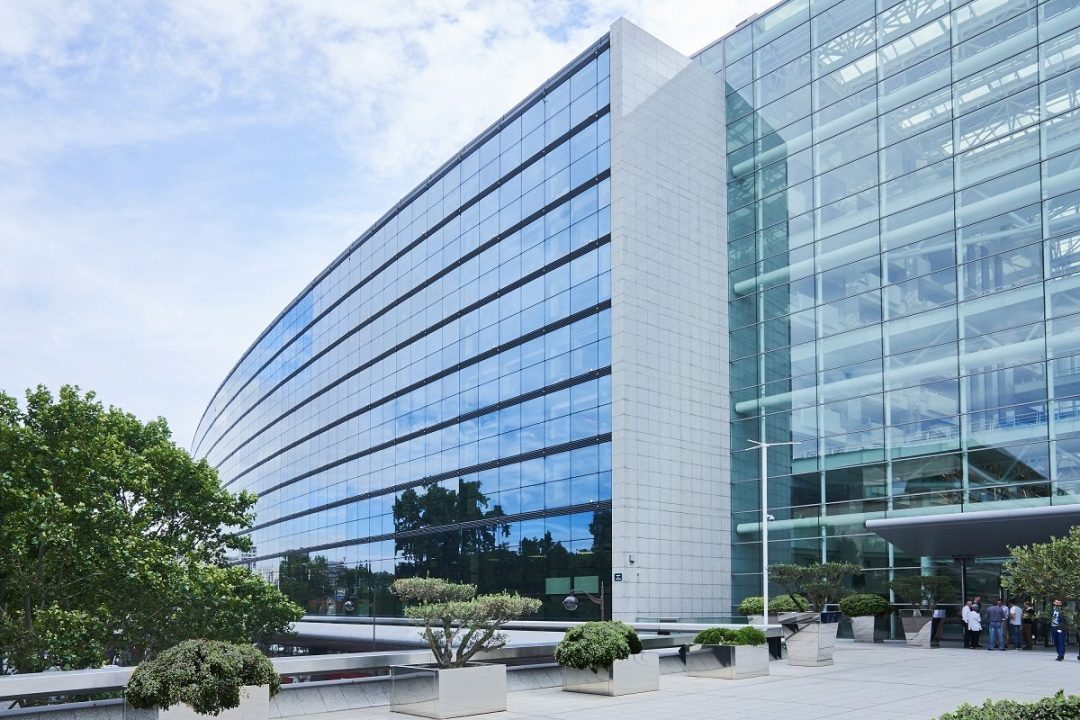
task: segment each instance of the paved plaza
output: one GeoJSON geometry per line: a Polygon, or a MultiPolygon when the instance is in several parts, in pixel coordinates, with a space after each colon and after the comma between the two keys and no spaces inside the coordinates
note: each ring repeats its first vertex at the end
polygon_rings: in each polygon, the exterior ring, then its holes
{"type": "MultiPolygon", "coordinates": [[[[965,650],[957,647],[932,650],[910,649],[896,643],[866,647],[843,642],[837,649],[834,666],[821,668],[792,667],[783,662],[772,662],[770,677],[737,681],[691,678],[680,675],[661,675],[660,691],[614,698],[564,692],[557,688],[511,692],[508,697],[508,712],[478,716],[490,720],[640,720],[737,718],[741,720],[772,720],[776,718],[848,720],[930,720],[964,702],[981,703],[987,698],[1033,700],[1063,688],[1067,693],[1080,693],[1080,666],[1073,647],[1064,662],[1055,662],[1053,652],[965,650]]],[[[312,720],[401,720],[404,716],[383,708],[297,716],[312,720]]]]}

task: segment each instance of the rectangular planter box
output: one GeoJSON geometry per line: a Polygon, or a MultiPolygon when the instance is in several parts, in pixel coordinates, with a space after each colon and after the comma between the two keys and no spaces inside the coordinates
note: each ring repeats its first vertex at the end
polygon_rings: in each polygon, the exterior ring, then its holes
{"type": "Polygon", "coordinates": [[[880,643],[884,641],[887,633],[885,626],[883,622],[884,618],[876,616],[864,616],[851,618],[853,636],[856,643],[880,643]]]}
{"type": "Polygon", "coordinates": [[[769,653],[767,645],[754,646],[714,645],[691,645],[686,655],[687,674],[694,677],[718,678],[735,680],[769,675],[769,653]]]}
{"type": "Polygon", "coordinates": [[[618,660],[611,666],[595,671],[588,669],[563,668],[563,691],[617,696],[659,690],[659,654],[655,652],[643,652],[622,660],[618,660]]]}
{"type": "Polygon", "coordinates": [[[391,667],[391,710],[410,715],[433,718],[450,718],[505,711],[507,706],[506,695],[506,666],[499,664],[472,664],[462,668],[443,669],[430,665],[408,665],[391,667]]]}
{"type": "MultiPolygon", "coordinates": [[[[223,710],[216,718],[223,720],[269,720],[269,686],[244,686],[241,691],[240,704],[237,708],[223,710]]],[[[168,710],[157,709],[157,717],[161,720],[207,720],[208,716],[200,714],[186,704],[172,705],[168,710]]]]}
{"type": "Polygon", "coordinates": [[[788,613],[780,615],[780,621],[790,633],[786,638],[789,665],[814,667],[832,665],[837,633],[839,624],[839,612],[816,613],[788,613]]]}
{"type": "Polygon", "coordinates": [[[933,623],[932,611],[922,610],[900,609],[900,616],[906,642],[909,647],[930,648],[939,647],[939,638],[934,637],[934,630],[940,627],[941,623],[933,623]]]}

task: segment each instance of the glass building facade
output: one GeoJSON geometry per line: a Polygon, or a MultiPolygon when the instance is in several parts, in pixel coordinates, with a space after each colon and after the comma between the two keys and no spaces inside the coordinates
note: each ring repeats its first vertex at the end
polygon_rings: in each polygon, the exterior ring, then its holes
{"type": "MultiPolygon", "coordinates": [[[[761,592],[759,451],[748,450],[748,440],[795,441],[769,450],[770,561],[846,560],[871,569],[856,581],[879,593],[894,572],[956,569],[952,557],[913,557],[865,528],[867,519],[1075,503],[1080,497],[1080,88],[1080,8],[1074,0],[791,0],[744,24],[695,58],[726,83],[734,599],[761,592]]],[[[967,590],[997,595],[995,559],[972,558],[962,579],[967,590]]]]}
{"type": "MultiPolygon", "coordinates": [[[[791,442],[768,451],[771,561],[851,560],[868,569],[855,584],[883,594],[896,573],[949,572],[965,592],[997,595],[1000,553],[915,553],[876,533],[881,520],[1064,506],[1080,502],[1080,5],[1070,0],[789,0],[744,23],[690,60],[624,21],[404,199],[321,274],[260,337],[216,392],[198,428],[193,450],[218,468],[229,488],[259,493],[250,564],[315,613],[391,614],[398,610],[384,588],[393,577],[428,574],[543,597],[546,617],[564,616],[559,600],[572,589],[605,593],[617,617],[717,617],[761,590],[761,467],[749,441],[791,442]]],[[[576,617],[598,614],[584,602],[576,617]]]]}
{"type": "MultiPolygon", "coordinates": [[[[561,599],[570,588],[596,592],[610,570],[611,498],[611,320],[609,51],[606,37],[442,167],[335,260],[258,339],[215,393],[196,432],[193,450],[216,467],[229,490],[258,493],[253,554],[243,559],[315,614],[393,614],[397,608],[385,587],[394,576],[429,575],[476,583],[482,592],[508,588],[547,599],[545,615],[562,614],[561,599]]],[[[596,614],[590,604],[576,615],[596,614]]]]}

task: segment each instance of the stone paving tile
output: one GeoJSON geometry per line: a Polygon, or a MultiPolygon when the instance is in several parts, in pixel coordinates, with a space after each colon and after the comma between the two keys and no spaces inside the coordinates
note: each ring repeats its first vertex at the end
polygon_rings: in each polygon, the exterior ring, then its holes
{"type": "MultiPolygon", "coordinates": [[[[1054,662],[1052,652],[990,652],[950,648],[923,650],[890,643],[868,647],[843,642],[837,649],[835,665],[823,668],[797,668],[778,661],[770,664],[771,676],[738,681],[692,678],[675,674],[661,675],[659,691],[615,698],[564,692],[555,687],[509,693],[508,712],[479,716],[487,720],[712,720],[719,718],[759,720],[787,717],[804,720],[930,720],[966,701],[977,705],[987,698],[1029,700],[1063,690],[1080,694],[1080,665],[1071,654],[1066,662],[1054,662]]],[[[406,717],[383,708],[300,715],[288,720],[401,720],[406,717]]]]}

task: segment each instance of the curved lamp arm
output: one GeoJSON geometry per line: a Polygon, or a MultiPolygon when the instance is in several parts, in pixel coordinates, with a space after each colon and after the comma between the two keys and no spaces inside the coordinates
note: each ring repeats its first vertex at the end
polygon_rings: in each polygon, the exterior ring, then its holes
{"type": "Polygon", "coordinates": [[[578,589],[573,588],[569,591],[569,595],[564,599],[563,604],[570,611],[576,610],[576,595],[582,595],[592,602],[600,607],[600,618],[603,622],[606,618],[604,594],[605,585],[602,581],[600,584],[600,592],[599,596],[595,596],[588,592],[578,589]],[[567,604],[573,602],[573,607],[567,604]]]}

